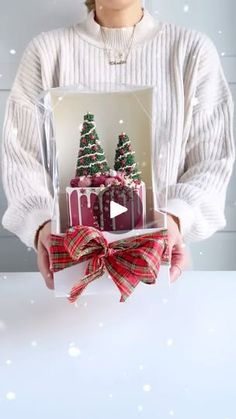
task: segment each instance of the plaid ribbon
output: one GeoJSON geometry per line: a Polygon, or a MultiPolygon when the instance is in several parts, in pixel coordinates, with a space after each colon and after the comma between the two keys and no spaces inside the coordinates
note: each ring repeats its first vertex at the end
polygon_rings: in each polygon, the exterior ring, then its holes
{"type": "Polygon", "coordinates": [[[52,271],[55,272],[79,263],[83,261],[89,260],[84,276],[72,289],[68,298],[71,303],[75,302],[78,297],[89,283],[103,275],[106,269],[120,291],[121,295],[120,302],[124,302],[133,291],[140,281],[149,284],[155,283],[161,263],[169,263],[168,244],[167,230],[149,233],[108,243],[103,235],[100,231],[93,227],[78,225],[68,229],[64,236],[51,234],[50,257],[50,266],[52,271]]]}

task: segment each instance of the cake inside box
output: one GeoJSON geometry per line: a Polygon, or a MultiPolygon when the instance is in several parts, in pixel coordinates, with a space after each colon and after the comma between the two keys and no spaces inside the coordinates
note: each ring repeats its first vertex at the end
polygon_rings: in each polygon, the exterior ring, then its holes
{"type": "Polygon", "coordinates": [[[141,173],[135,160],[135,153],[131,147],[131,142],[127,134],[122,132],[119,136],[114,158],[114,169],[110,168],[106,159],[100,140],[99,140],[94,119],[94,115],[88,113],[84,115],[84,122],[81,131],[80,145],[77,160],[75,177],[70,182],[70,186],[66,187],[68,222],[68,226],[81,225],[92,226],[105,231],[119,231],[145,227],[146,205],[146,191],[145,184],[141,179],[141,173]],[[126,211],[114,217],[111,216],[111,201],[126,208],[126,211]]]}

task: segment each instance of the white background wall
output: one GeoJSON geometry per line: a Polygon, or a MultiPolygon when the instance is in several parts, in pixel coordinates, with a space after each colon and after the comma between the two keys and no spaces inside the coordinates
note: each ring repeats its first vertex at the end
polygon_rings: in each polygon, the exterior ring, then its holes
{"type": "MultiPolygon", "coordinates": [[[[5,103],[22,54],[26,45],[32,37],[41,32],[82,20],[86,15],[86,9],[79,0],[24,0],[18,2],[13,0],[0,0],[0,129],[2,133],[5,103]],[[8,52],[14,48],[17,53],[13,55],[8,52]]],[[[157,19],[171,21],[186,27],[193,28],[206,33],[214,42],[217,48],[235,100],[236,100],[236,48],[235,44],[236,32],[234,21],[236,14],[236,3],[232,0],[192,0],[186,3],[179,0],[146,0],[145,5],[157,19]]],[[[226,214],[227,218],[227,225],[225,229],[217,233],[211,238],[202,242],[192,244],[191,249],[193,257],[193,268],[209,270],[236,270],[236,259],[235,255],[236,237],[236,170],[234,170],[227,196],[226,214]]],[[[0,226],[0,272],[17,271],[30,271],[37,270],[35,251],[26,248],[18,239],[0,226]]],[[[0,218],[7,205],[0,181],[0,218]]]]}

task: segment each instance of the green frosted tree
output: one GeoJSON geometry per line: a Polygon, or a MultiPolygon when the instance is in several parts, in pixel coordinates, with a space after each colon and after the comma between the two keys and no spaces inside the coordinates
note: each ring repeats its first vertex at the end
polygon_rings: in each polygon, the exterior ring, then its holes
{"type": "Polygon", "coordinates": [[[119,134],[119,138],[115,153],[115,161],[114,168],[116,171],[125,172],[126,175],[130,176],[134,179],[138,179],[139,180],[141,179],[140,174],[141,176],[141,172],[138,170],[138,166],[135,160],[135,153],[131,148],[131,142],[127,134],[123,133],[119,134]]]}
{"type": "Polygon", "coordinates": [[[96,131],[96,125],[94,119],[94,115],[88,112],[84,116],[83,125],[81,131],[80,146],[78,155],[77,159],[76,172],[76,177],[85,176],[92,176],[100,173],[103,174],[107,174],[110,168],[109,167],[100,141],[98,135],[96,131]]]}

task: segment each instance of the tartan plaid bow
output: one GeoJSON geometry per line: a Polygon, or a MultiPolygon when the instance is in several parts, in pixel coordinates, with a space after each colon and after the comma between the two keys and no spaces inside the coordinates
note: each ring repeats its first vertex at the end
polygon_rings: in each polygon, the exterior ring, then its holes
{"type": "Polygon", "coordinates": [[[68,298],[72,304],[83,291],[86,286],[92,281],[100,277],[107,271],[121,292],[121,297],[120,302],[124,302],[133,291],[140,281],[149,284],[153,284],[158,274],[161,262],[168,263],[169,260],[167,230],[152,232],[134,237],[119,240],[109,243],[100,231],[93,227],[79,225],[69,228],[63,236],[51,234],[50,258],[51,270],[55,272],[84,261],[89,260],[84,276],[72,289],[68,298]]]}

